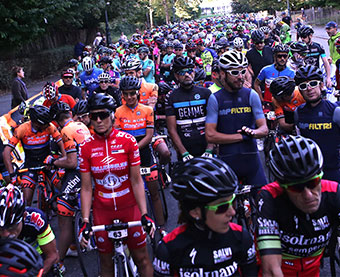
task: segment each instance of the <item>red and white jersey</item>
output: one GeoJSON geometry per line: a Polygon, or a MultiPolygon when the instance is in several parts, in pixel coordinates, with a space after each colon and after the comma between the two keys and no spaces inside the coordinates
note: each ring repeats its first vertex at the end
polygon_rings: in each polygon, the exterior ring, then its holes
{"type": "Polygon", "coordinates": [[[130,167],[140,165],[140,157],[138,145],[136,139],[131,135],[125,132],[113,129],[110,134],[106,137],[95,134],[84,142],[80,147],[80,172],[90,172],[95,184],[94,200],[93,204],[93,208],[118,210],[135,205],[136,203],[130,180],[130,167]]]}

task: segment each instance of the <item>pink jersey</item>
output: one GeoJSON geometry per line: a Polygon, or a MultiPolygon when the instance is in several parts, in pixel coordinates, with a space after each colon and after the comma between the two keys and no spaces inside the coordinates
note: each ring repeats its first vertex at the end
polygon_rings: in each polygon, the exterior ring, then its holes
{"type": "Polygon", "coordinates": [[[84,142],[80,147],[80,172],[90,172],[95,183],[95,187],[93,207],[100,209],[109,209],[118,210],[136,205],[136,202],[130,180],[130,167],[135,166],[140,164],[140,156],[138,146],[135,138],[127,133],[113,129],[109,136],[105,137],[95,134],[84,142]]]}

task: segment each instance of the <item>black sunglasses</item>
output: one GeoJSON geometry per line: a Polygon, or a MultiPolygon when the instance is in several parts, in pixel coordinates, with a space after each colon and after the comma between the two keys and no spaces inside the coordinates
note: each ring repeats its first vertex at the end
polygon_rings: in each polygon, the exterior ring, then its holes
{"type": "Polygon", "coordinates": [[[287,54],[277,54],[277,58],[282,58],[286,59],[288,56],[287,54]]]}
{"type": "Polygon", "coordinates": [[[111,113],[112,112],[106,111],[101,111],[103,112],[90,113],[89,115],[90,119],[96,121],[98,118],[99,116],[100,120],[103,120],[109,117],[111,113]]]}

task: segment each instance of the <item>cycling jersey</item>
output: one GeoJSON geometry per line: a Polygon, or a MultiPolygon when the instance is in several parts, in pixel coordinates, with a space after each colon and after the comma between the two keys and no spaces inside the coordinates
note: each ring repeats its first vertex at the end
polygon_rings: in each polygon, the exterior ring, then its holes
{"type": "Polygon", "coordinates": [[[100,86],[94,90],[96,91],[94,92],[99,93],[104,93],[109,95],[113,97],[113,99],[115,102],[116,107],[119,107],[121,104],[121,91],[118,89],[111,86],[107,86],[109,87],[105,90],[102,90],[100,86]]]}
{"type": "Polygon", "coordinates": [[[87,74],[87,72],[83,71],[80,75],[79,77],[81,82],[81,87],[89,91],[89,95],[88,95],[90,98],[93,92],[99,85],[98,77],[103,71],[102,69],[94,68],[93,67],[93,72],[92,70],[91,74],[87,74]]]}
{"type": "Polygon", "coordinates": [[[155,66],[153,61],[147,58],[146,60],[140,60],[142,64],[142,71],[146,70],[148,68],[152,68],[147,76],[144,76],[146,82],[154,84],[155,82],[155,76],[154,78],[155,72],[155,66]]]}
{"type": "Polygon", "coordinates": [[[226,233],[222,234],[206,230],[202,231],[193,226],[186,225],[182,225],[178,227],[162,239],[157,248],[156,255],[153,262],[155,276],[186,276],[190,277],[199,276],[240,276],[240,272],[244,276],[257,276],[257,271],[255,255],[255,247],[252,239],[249,233],[240,226],[229,222],[230,228],[226,233]]]}
{"type": "Polygon", "coordinates": [[[261,82],[265,82],[264,102],[265,101],[270,102],[272,102],[272,96],[269,89],[271,82],[276,78],[280,76],[286,76],[294,79],[295,73],[292,69],[288,68],[290,67],[284,67],[286,68],[281,71],[279,71],[276,69],[274,64],[263,67],[262,69],[257,77],[261,82]]]}
{"type": "MultiPolygon", "coordinates": [[[[173,60],[174,59],[176,55],[173,53],[171,54],[166,54],[163,58],[163,63],[166,64],[172,64],[173,60]]],[[[171,74],[171,73],[170,69],[165,69],[167,70],[164,70],[163,74],[165,78],[169,78],[171,74]]]]}
{"type": "Polygon", "coordinates": [[[93,207],[99,209],[118,210],[136,205],[136,201],[132,189],[130,178],[130,167],[140,165],[140,156],[137,141],[133,136],[125,132],[117,130],[113,128],[111,132],[108,136],[102,136],[95,134],[84,142],[80,147],[80,172],[90,172],[95,184],[93,207]]]}
{"type": "MultiPolygon", "coordinates": [[[[67,86],[63,85],[58,88],[58,89],[59,94],[64,94],[69,95],[75,99],[82,99],[82,95],[81,90],[78,86],[73,85],[67,86]]],[[[63,100],[62,102],[64,102],[63,100]]]]}
{"type": "Polygon", "coordinates": [[[214,60],[214,59],[218,58],[218,56],[214,50],[207,48],[205,48],[201,54],[201,58],[203,63],[203,68],[206,73],[207,76],[211,76],[212,64],[214,60]]]}
{"type": "Polygon", "coordinates": [[[69,95],[65,94],[59,94],[57,100],[54,100],[53,102],[47,99],[41,104],[49,108],[51,107],[53,103],[59,102],[63,102],[69,105],[72,110],[76,103],[73,97],[69,95]]]}
{"type": "Polygon", "coordinates": [[[268,46],[264,46],[263,51],[262,49],[261,54],[254,46],[247,52],[246,56],[248,60],[249,64],[250,64],[254,74],[253,79],[254,80],[256,79],[258,75],[262,68],[273,63],[274,62],[272,49],[268,46]]]}
{"type": "Polygon", "coordinates": [[[283,261],[281,267],[285,276],[293,276],[288,274],[294,272],[294,276],[319,276],[320,257],[328,243],[333,230],[337,230],[340,208],[340,195],[338,183],[326,180],[321,180],[321,202],[318,210],[311,214],[305,214],[294,205],[290,200],[284,189],[281,188],[277,182],[272,183],[265,186],[260,190],[257,200],[258,206],[258,233],[257,242],[260,255],[272,255],[282,254],[283,261]],[[314,269],[318,274],[309,275],[303,274],[314,269]]]}
{"type": "MultiPolygon", "coordinates": [[[[139,103],[146,105],[148,105],[149,99],[151,97],[159,98],[158,97],[158,85],[151,83],[147,83],[143,78],[142,80],[141,87],[139,91],[139,103]]],[[[123,98],[122,100],[122,104],[126,104],[126,102],[123,98]]]]}
{"type": "Polygon", "coordinates": [[[184,146],[191,155],[195,156],[199,156],[203,154],[206,148],[207,144],[205,137],[205,130],[206,110],[208,99],[211,93],[208,89],[195,86],[188,90],[181,87],[176,89],[166,97],[166,116],[176,116],[177,132],[184,146]]]}
{"type": "Polygon", "coordinates": [[[213,93],[214,93],[220,90],[222,88],[220,87],[215,83],[209,87],[209,90],[213,93]]]}
{"type": "MultiPolygon", "coordinates": [[[[277,101],[273,96],[272,101],[275,108],[275,114],[277,119],[284,118],[286,114],[293,113],[296,109],[297,107],[304,103],[305,103],[305,101],[298,89],[295,89],[291,100],[287,102],[285,101],[277,101]]],[[[294,117],[292,114],[292,118],[294,117]]]]}
{"type": "Polygon", "coordinates": [[[339,152],[340,148],[340,108],[338,105],[327,100],[322,100],[317,106],[313,107],[307,103],[300,106],[296,109],[294,116],[295,116],[294,120],[297,127],[299,128],[301,135],[312,139],[320,146],[324,159],[324,166],[325,176],[323,177],[336,181],[340,181],[340,174],[338,169],[340,168],[340,156],[339,152]],[[327,176],[330,170],[334,170],[335,169],[338,173],[335,180],[331,176],[327,176]]]}
{"type": "Polygon", "coordinates": [[[306,56],[304,60],[305,64],[309,64],[314,65],[318,67],[320,67],[320,58],[326,57],[325,51],[323,47],[323,46],[318,43],[314,42],[309,43],[311,44],[307,44],[308,49],[304,52],[306,52],[306,56]]]}
{"type": "Polygon", "coordinates": [[[249,39],[250,39],[248,35],[244,34],[237,34],[236,37],[238,37],[242,39],[244,44],[244,48],[247,49],[248,49],[248,43],[249,39]]]}
{"type": "Polygon", "coordinates": [[[51,124],[44,130],[42,132],[34,130],[30,120],[20,125],[14,130],[13,137],[11,137],[8,143],[9,146],[14,149],[18,142],[21,141],[24,150],[25,156],[25,167],[33,167],[42,165],[44,160],[50,153],[50,138],[52,137],[57,143],[61,140],[61,136],[55,126],[51,124]]]}
{"type": "Polygon", "coordinates": [[[25,207],[25,212],[23,222],[23,227],[21,232],[18,238],[23,240],[30,244],[41,254],[43,253],[40,247],[49,243],[55,239],[55,236],[48,222],[46,215],[40,210],[36,208],[30,207],[25,207]]]}

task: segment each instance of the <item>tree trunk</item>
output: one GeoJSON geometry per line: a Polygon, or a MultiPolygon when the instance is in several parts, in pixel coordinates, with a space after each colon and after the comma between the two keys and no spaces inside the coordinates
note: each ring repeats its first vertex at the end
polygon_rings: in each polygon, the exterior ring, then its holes
{"type": "Polygon", "coordinates": [[[163,5],[165,13],[166,19],[166,24],[169,24],[170,20],[168,8],[167,4],[167,0],[162,0],[163,5]]]}

